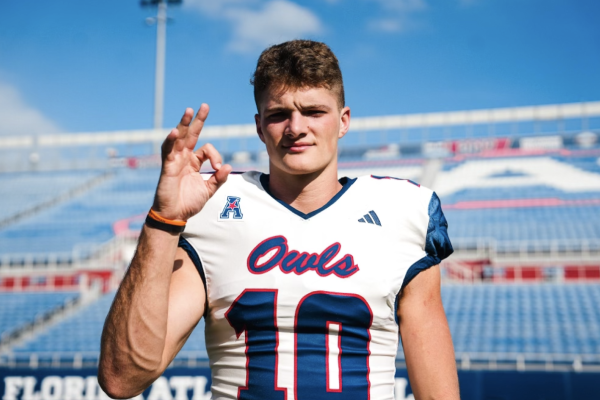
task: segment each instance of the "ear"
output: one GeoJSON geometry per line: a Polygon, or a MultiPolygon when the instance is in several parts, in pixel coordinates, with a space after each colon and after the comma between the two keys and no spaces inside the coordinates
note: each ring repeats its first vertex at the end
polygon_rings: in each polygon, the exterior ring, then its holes
{"type": "Polygon", "coordinates": [[[351,113],[350,108],[346,106],[341,110],[340,115],[340,132],[339,130],[338,138],[342,138],[348,132],[350,125],[351,113]]]}
{"type": "Polygon", "coordinates": [[[265,143],[264,136],[262,130],[260,118],[260,116],[259,114],[255,114],[254,119],[255,117],[256,130],[259,137],[262,142],[265,143]]]}

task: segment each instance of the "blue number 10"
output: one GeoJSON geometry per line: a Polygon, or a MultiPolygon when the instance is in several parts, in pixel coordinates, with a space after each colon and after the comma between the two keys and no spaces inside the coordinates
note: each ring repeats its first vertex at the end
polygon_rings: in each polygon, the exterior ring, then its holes
{"type": "MultiPolygon", "coordinates": [[[[358,295],[327,292],[312,292],[301,299],[296,309],[295,322],[295,400],[309,399],[322,400],[356,398],[367,399],[369,391],[369,358],[370,328],[373,317],[370,308],[364,299],[358,295]]],[[[288,390],[277,387],[277,357],[278,335],[276,312],[277,290],[265,289],[246,289],[233,303],[225,315],[238,337],[245,331],[247,364],[246,386],[238,388],[238,400],[286,400],[288,390]]]]}

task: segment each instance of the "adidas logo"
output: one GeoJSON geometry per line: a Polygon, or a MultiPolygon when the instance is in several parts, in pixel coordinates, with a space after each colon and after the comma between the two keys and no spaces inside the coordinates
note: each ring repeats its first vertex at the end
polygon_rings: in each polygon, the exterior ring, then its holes
{"type": "Polygon", "coordinates": [[[376,213],[372,210],[373,211],[369,211],[369,213],[364,215],[363,217],[358,220],[358,222],[363,223],[376,224],[374,225],[382,226],[380,221],[376,213]]]}

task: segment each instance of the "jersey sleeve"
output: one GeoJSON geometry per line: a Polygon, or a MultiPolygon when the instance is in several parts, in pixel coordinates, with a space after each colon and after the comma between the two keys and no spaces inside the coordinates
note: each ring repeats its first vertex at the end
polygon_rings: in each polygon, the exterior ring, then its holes
{"type": "Polygon", "coordinates": [[[199,256],[195,249],[189,241],[182,235],[181,235],[179,239],[178,246],[182,248],[188,255],[198,271],[206,291],[207,288],[206,279],[203,266],[199,256]]]}
{"type": "Polygon", "coordinates": [[[453,248],[448,235],[448,223],[442,211],[440,199],[434,191],[429,202],[428,211],[429,219],[424,248],[426,255],[411,266],[406,273],[402,286],[403,289],[419,272],[438,264],[453,253],[453,248]]]}

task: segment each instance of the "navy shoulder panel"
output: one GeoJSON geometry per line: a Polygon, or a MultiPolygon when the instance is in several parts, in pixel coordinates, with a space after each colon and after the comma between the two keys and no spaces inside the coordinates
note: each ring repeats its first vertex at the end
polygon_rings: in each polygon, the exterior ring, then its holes
{"type": "Polygon", "coordinates": [[[448,224],[441,207],[441,202],[435,191],[431,198],[428,209],[429,220],[425,242],[425,250],[427,255],[411,266],[407,272],[402,285],[402,289],[420,272],[433,266],[438,264],[453,253],[453,248],[447,232],[448,224]]]}
{"type": "Polygon", "coordinates": [[[430,217],[427,232],[425,249],[428,255],[434,256],[442,260],[453,254],[453,248],[447,233],[448,224],[441,207],[441,201],[434,191],[429,204],[428,213],[430,217]]]}
{"type": "Polygon", "coordinates": [[[420,187],[420,184],[413,181],[409,179],[406,179],[388,176],[383,176],[371,175],[371,178],[378,180],[390,180],[405,181],[410,183],[418,187],[420,187]]]}

